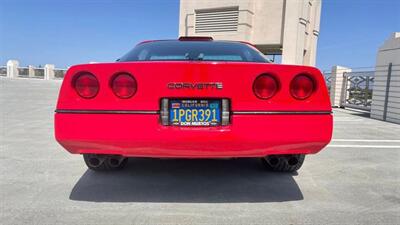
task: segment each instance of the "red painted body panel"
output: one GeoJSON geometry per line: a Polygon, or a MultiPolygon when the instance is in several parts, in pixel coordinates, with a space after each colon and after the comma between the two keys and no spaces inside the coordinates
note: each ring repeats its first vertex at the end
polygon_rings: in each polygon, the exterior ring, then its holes
{"type": "Polygon", "coordinates": [[[274,154],[317,153],[330,141],[332,133],[332,115],[233,115],[231,125],[216,127],[184,127],[164,126],[160,124],[158,115],[85,114],[80,115],[74,114],[56,114],[56,138],[64,147],[72,153],[118,154],[126,156],[165,157],[198,157],[202,158],[217,157],[259,157],[274,154]]]}
{"type": "Polygon", "coordinates": [[[123,63],[90,64],[74,66],[68,70],[61,88],[57,109],[96,109],[103,110],[107,109],[114,110],[159,110],[161,97],[200,97],[227,98],[231,99],[231,111],[265,110],[272,111],[315,111],[332,110],[325,82],[319,70],[312,67],[282,65],[262,63],[226,62],[125,62],[123,63]],[[81,71],[87,71],[96,75],[100,83],[100,90],[95,99],[84,99],[79,96],[72,87],[72,81],[73,75],[81,71]],[[117,72],[127,72],[133,75],[137,81],[138,89],[134,97],[129,99],[118,99],[109,87],[110,79],[117,72]],[[303,101],[296,100],[289,94],[289,85],[294,76],[300,73],[308,73],[314,78],[318,88],[311,97],[303,101]],[[256,77],[264,73],[268,73],[277,77],[280,83],[280,90],[273,98],[266,100],[259,99],[253,94],[252,85],[256,77]],[[168,82],[222,82],[224,86],[222,90],[209,89],[197,90],[172,90],[167,88],[168,82]]]}
{"type": "MultiPolygon", "coordinates": [[[[230,98],[230,111],[234,113],[242,111],[288,111],[292,112],[331,111],[331,106],[326,86],[320,71],[312,67],[282,65],[261,63],[227,62],[133,62],[78,65],[70,68],[65,76],[60,92],[56,110],[134,110],[159,111],[161,98],[230,98]],[[83,99],[73,90],[72,83],[74,75],[82,71],[93,73],[100,82],[99,94],[93,99],[83,99]],[[110,87],[110,79],[118,72],[126,72],[132,74],[137,82],[137,92],[131,99],[121,99],[115,96],[110,87]],[[289,86],[291,80],[300,73],[307,73],[313,78],[317,87],[311,97],[305,100],[296,100],[290,95],[289,86]],[[258,99],[254,94],[252,89],[254,78],[265,73],[272,74],[279,82],[279,93],[267,100],[258,99]],[[166,88],[168,82],[223,82],[223,89],[179,90],[166,88]]],[[[177,127],[160,125],[160,114],[83,114],[55,113],[55,135],[58,142],[71,153],[119,154],[124,156],[209,158],[216,157],[259,157],[271,154],[294,154],[298,153],[309,154],[318,152],[329,143],[332,135],[332,115],[241,115],[235,114],[231,115],[230,124],[226,126],[210,127],[177,127]]]]}

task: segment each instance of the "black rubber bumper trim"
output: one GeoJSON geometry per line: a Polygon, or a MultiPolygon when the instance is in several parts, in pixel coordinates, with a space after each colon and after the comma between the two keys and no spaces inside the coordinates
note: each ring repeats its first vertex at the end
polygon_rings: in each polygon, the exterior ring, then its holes
{"type": "Polygon", "coordinates": [[[156,110],[150,111],[152,110],[68,110],[59,109],[55,110],[56,113],[75,114],[160,114],[160,112],[156,110]]]}
{"type": "Polygon", "coordinates": [[[235,111],[231,113],[234,115],[327,115],[332,114],[332,111],[235,111]]]}
{"type": "MultiPolygon", "coordinates": [[[[76,114],[160,114],[160,110],[68,110],[58,109],[54,111],[57,113],[76,114]]],[[[230,114],[237,115],[327,115],[332,114],[332,111],[234,111],[230,114]]]]}

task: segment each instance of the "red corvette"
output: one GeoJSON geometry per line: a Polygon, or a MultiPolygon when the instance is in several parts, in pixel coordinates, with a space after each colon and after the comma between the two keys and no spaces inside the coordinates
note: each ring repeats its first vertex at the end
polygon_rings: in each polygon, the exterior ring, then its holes
{"type": "Polygon", "coordinates": [[[55,117],[55,135],[58,142],[71,153],[83,154],[85,162],[90,169],[99,170],[121,169],[126,163],[128,157],[154,157],[211,158],[260,157],[267,168],[276,171],[295,171],[301,167],[306,154],[317,153],[330,142],[332,134],[332,121],[331,106],[326,86],[323,77],[318,69],[305,66],[280,65],[269,63],[261,53],[250,44],[241,42],[217,41],[207,38],[184,37],[177,40],[149,41],[140,43],[131,51],[114,63],[84,64],[71,67],[65,76],[60,92],[55,117]]]}

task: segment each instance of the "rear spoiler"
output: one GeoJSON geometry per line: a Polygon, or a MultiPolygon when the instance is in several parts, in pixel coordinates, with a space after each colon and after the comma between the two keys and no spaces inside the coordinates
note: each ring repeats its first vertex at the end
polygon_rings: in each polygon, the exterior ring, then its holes
{"type": "Polygon", "coordinates": [[[213,41],[213,38],[212,37],[202,36],[182,36],[177,40],[182,41],[213,41]]]}

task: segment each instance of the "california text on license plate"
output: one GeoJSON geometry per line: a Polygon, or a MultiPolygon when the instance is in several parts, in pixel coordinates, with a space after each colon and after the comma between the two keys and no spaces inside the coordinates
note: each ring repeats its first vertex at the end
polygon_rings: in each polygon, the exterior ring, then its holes
{"type": "Polygon", "coordinates": [[[177,126],[216,126],[221,124],[221,100],[186,100],[179,99],[175,100],[169,100],[169,124],[177,126]]]}

